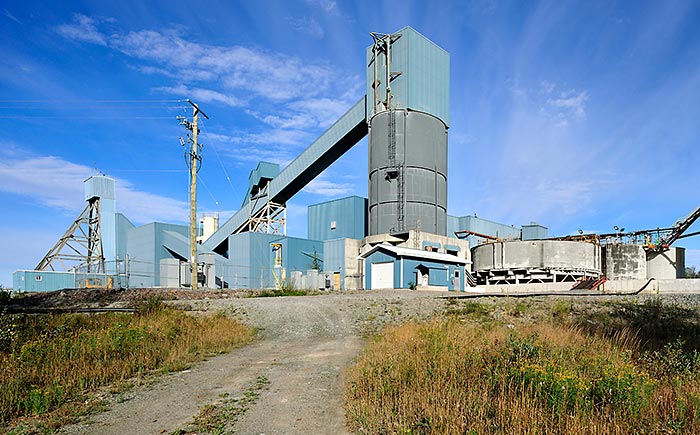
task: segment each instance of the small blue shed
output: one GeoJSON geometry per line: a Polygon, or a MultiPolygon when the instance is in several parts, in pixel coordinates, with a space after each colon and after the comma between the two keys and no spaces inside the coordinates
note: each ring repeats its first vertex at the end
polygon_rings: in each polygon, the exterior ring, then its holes
{"type": "Polygon", "coordinates": [[[450,290],[465,291],[465,266],[468,262],[466,259],[450,254],[394,246],[387,244],[379,244],[359,256],[364,259],[365,289],[400,288],[410,288],[413,284],[419,289],[450,290]]]}

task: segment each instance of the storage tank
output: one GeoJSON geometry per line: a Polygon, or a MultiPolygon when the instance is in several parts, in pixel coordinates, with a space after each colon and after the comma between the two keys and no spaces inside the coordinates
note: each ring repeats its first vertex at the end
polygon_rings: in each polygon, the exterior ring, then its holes
{"type": "Polygon", "coordinates": [[[471,249],[474,270],[480,283],[495,284],[530,283],[535,282],[567,282],[586,277],[599,277],[602,271],[601,264],[601,251],[600,246],[592,243],[571,241],[549,240],[538,240],[534,241],[509,241],[489,243],[475,247],[471,249]]]}
{"type": "Polygon", "coordinates": [[[370,119],[369,128],[369,234],[396,233],[418,228],[422,231],[442,235],[446,235],[447,185],[447,126],[441,119],[427,113],[405,109],[399,110],[395,109],[378,113],[370,119]]]}

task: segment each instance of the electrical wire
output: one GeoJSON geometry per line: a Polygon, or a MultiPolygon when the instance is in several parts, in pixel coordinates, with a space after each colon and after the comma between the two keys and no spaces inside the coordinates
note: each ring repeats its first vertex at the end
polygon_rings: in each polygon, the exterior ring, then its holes
{"type": "Polygon", "coordinates": [[[211,198],[214,202],[217,207],[219,205],[219,203],[216,199],[204,180],[200,175],[197,175],[197,178],[202,184],[205,189],[209,194],[211,198]]]}
{"type": "MultiPolygon", "coordinates": [[[[216,147],[212,145],[211,147],[214,151],[216,157],[221,167],[227,181],[234,195],[235,196],[237,192],[233,185],[230,177],[220,156],[216,147]]],[[[205,134],[207,133],[206,128],[204,126],[200,129],[203,130],[205,134]]]]}

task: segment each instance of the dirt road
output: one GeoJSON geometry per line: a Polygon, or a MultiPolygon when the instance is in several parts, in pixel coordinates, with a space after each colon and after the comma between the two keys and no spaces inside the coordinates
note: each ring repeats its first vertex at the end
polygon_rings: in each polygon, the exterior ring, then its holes
{"type": "Polygon", "coordinates": [[[411,318],[424,318],[446,306],[440,294],[405,291],[388,291],[300,297],[192,301],[193,306],[209,311],[227,310],[260,331],[260,339],[253,344],[210,359],[186,371],[167,376],[150,386],[138,387],[113,401],[108,412],[90,417],[88,421],[64,428],[63,434],[153,434],[170,433],[187,426],[206,406],[221,403],[227,398],[241,398],[262,379],[269,383],[238,417],[226,422],[226,429],[235,434],[275,435],[280,434],[347,434],[343,405],[344,370],[361,349],[363,337],[389,323],[411,318]]]}

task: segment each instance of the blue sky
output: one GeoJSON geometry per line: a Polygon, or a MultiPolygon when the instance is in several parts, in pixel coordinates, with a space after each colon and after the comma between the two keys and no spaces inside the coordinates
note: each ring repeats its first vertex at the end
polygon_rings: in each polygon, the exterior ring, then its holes
{"type": "MultiPolygon", "coordinates": [[[[451,124],[449,140],[448,213],[471,214],[517,226],[534,220],[548,226],[554,236],[584,231],[609,232],[615,224],[632,230],[668,226],[700,204],[700,3],[694,1],[576,2],[559,1],[349,2],[326,0],[183,2],[40,2],[8,0],[0,5],[0,119],[4,120],[0,144],[0,284],[10,286],[13,269],[32,269],[83,209],[82,180],[99,171],[117,179],[117,208],[135,223],[187,221],[187,178],[176,115],[190,114],[177,100],[191,97],[212,118],[203,125],[204,163],[200,174],[199,209],[228,215],[241,204],[249,172],[260,159],[287,164],[364,93],[364,50],[371,42],[369,31],[391,32],[409,24],[451,54],[451,124]]],[[[288,204],[289,234],[306,236],[306,205],[353,193],[366,196],[366,141],[361,142],[288,204]]],[[[683,240],[689,264],[700,266],[700,236],[683,240]]]]}

